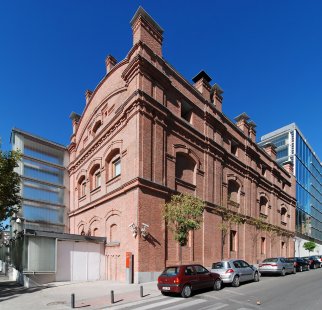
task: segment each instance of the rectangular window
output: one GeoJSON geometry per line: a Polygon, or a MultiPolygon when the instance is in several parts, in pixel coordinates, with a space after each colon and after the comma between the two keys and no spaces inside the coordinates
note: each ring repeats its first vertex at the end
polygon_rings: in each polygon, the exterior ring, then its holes
{"type": "Polygon", "coordinates": [[[230,233],[230,251],[236,251],[236,245],[237,237],[236,239],[237,233],[237,232],[233,230],[231,230],[230,233]]]}
{"type": "Polygon", "coordinates": [[[265,237],[261,237],[261,254],[266,254],[266,238],[265,237]]]}
{"type": "Polygon", "coordinates": [[[82,197],[86,195],[86,181],[83,181],[81,185],[81,197],[82,197]]]}
{"type": "Polygon", "coordinates": [[[185,102],[182,102],[181,105],[181,117],[190,123],[191,123],[192,115],[192,109],[191,105],[185,102]]]}
{"type": "Polygon", "coordinates": [[[95,180],[95,188],[97,188],[101,186],[101,172],[99,171],[97,171],[94,176],[95,180]]]}
{"type": "Polygon", "coordinates": [[[236,141],[232,140],[231,143],[231,153],[236,156],[238,155],[238,143],[236,141]]]}
{"type": "Polygon", "coordinates": [[[114,177],[119,176],[121,173],[121,161],[119,157],[118,159],[113,162],[114,177]]]}

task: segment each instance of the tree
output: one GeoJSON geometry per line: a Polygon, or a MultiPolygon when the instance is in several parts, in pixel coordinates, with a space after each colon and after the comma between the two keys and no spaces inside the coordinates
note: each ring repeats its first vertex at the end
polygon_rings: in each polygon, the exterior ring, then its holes
{"type": "Polygon", "coordinates": [[[163,211],[163,216],[169,228],[174,232],[174,236],[175,240],[179,242],[180,246],[183,246],[187,244],[188,236],[189,231],[199,229],[201,225],[203,218],[203,213],[205,206],[202,200],[196,197],[190,195],[184,194],[177,195],[172,195],[170,202],[165,204],[163,211]]]}
{"type": "Polygon", "coordinates": [[[316,243],[312,241],[307,241],[309,242],[305,242],[303,245],[303,248],[308,251],[309,251],[309,253],[315,249],[317,245],[316,244],[316,243]]]}
{"type": "Polygon", "coordinates": [[[2,222],[14,215],[19,209],[21,205],[20,186],[20,175],[13,170],[17,167],[20,160],[21,156],[20,152],[14,151],[6,152],[0,151],[0,231],[6,229],[8,225],[6,225],[2,222]]]}

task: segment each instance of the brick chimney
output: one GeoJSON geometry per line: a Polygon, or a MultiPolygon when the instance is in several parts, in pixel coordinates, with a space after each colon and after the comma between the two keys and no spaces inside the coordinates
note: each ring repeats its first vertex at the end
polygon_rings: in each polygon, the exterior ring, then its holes
{"type": "Polygon", "coordinates": [[[256,129],[256,123],[252,121],[250,121],[249,123],[248,121],[249,129],[249,135],[248,135],[250,139],[254,142],[256,142],[256,132],[255,127],[256,129]]]}
{"type": "Polygon", "coordinates": [[[235,118],[236,122],[236,126],[248,137],[249,137],[249,131],[250,127],[247,121],[249,120],[249,116],[244,112],[243,113],[236,117],[235,118]]]}
{"type": "Polygon", "coordinates": [[[211,87],[209,83],[211,80],[211,79],[207,74],[206,72],[202,70],[192,79],[195,84],[194,85],[194,86],[202,95],[206,100],[210,102],[210,95],[211,87]]]}
{"type": "Polygon", "coordinates": [[[222,95],[224,92],[221,87],[217,84],[214,84],[211,89],[211,94],[212,100],[215,106],[218,111],[222,112],[222,103],[223,97],[222,95]]]}
{"type": "Polygon", "coordinates": [[[269,142],[264,145],[263,146],[264,151],[272,158],[272,160],[276,161],[276,146],[272,143],[269,142]]]}
{"type": "Polygon", "coordinates": [[[81,117],[80,115],[74,112],[72,112],[69,117],[72,121],[73,131],[73,135],[76,131],[77,127],[79,121],[81,117]]]}
{"type": "Polygon", "coordinates": [[[91,91],[87,89],[85,92],[86,106],[88,104],[89,100],[90,100],[92,95],[92,91],[91,91]]]}
{"type": "Polygon", "coordinates": [[[117,60],[111,55],[108,55],[105,60],[106,68],[106,73],[109,73],[113,67],[117,64],[117,60]]]}
{"type": "Polygon", "coordinates": [[[293,167],[293,163],[290,159],[289,161],[287,161],[282,164],[284,169],[291,174],[295,173],[294,172],[293,167]]]}
{"type": "Polygon", "coordinates": [[[163,30],[153,19],[144,9],[140,6],[133,17],[130,23],[132,28],[133,34],[133,45],[141,41],[147,45],[156,55],[162,57],[162,52],[163,30]]]}

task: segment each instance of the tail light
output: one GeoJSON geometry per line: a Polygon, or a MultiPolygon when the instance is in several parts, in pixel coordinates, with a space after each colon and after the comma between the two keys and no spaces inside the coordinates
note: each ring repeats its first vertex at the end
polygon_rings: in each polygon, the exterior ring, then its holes
{"type": "Polygon", "coordinates": [[[158,278],[158,283],[162,282],[161,281],[159,277],[158,278]]]}
{"type": "Polygon", "coordinates": [[[179,284],[180,282],[180,280],[177,276],[174,280],[175,285],[176,284],[179,284]]]}
{"type": "Polygon", "coordinates": [[[234,270],[233,269],[229,269],[224,273],[234,273],[234,270]]]}
{"type": "Polygon", "coordinates": [[[296,262],[294,262],[294,266],[298,266],[298,263],[296,262]]]}

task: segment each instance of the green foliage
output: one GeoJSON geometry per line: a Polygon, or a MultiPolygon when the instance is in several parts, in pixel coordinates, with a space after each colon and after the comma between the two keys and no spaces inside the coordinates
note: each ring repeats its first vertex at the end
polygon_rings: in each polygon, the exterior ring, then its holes
{"type": "Polygon", "coordinates": [[[311,241],[307,241],[309,242],[305,242],[303,245],[303,248],[308,251],[310,252],[314,250],[316,247],[317,246],[315,242],[311,241]]]}
{"type": "Polygon", "coordinates": [[[20,188],[20,176],[14,170],[14,168],[18,167],[18,162],[20,161],[21,155],[20,153],[15,151],[7,152],[0,151],[0,231],[6,228],[2,222],[9,218],[18,211],[21,205],[20,188]]]}
{"type": "Polygon", "coordinates": [[[165,204],[163,212],[163,216],[167,223],[169,228],[174,232],[174,236],[176,241],[182,246],[186,245],[188,238],[188,234],[190,230],[194,230],[199,229],[203,219],[203,213],[205,206],[202,200],[196,197],[190,195],[184,194],[178,195],[173,195],[170,202],[165,204]]]}

